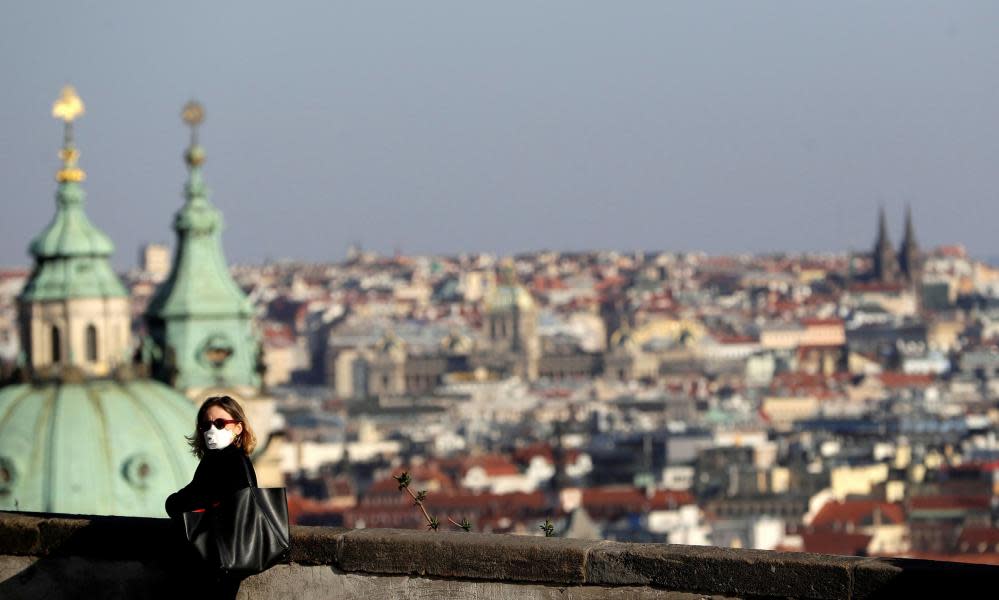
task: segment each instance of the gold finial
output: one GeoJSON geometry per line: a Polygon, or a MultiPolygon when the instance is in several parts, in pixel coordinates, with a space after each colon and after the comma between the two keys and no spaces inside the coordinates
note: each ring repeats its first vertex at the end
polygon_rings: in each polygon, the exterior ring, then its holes
{"type": "Polygon", "coordinates": [[[181,114],[182,119],[191,129],[191,140],[189,148],[185,154],[185,158],[189,166],[199,166],[205,161],[205,151],[198,145],[197,132],[199,125],[204,121],[205,113],[203,106],[197,101],[192,99],[184,105],[181,114]]]}
{"type": "Polygon", "coordinates": [[[54,102],[52,110],[52,117],[64,120],[67,124],[73,121],[79,116],[85,113],[85,109],[84,104],[78,95],[74,87],[70,85],[65,85],[61,91],[60,97],[54,102]]]}
{"type": "Polygon", "coordinates": [[[205,115],[203,106],[198,102],[194,100],[191,100],[183,107],[181,115],[184,122],[192,127],[196,127],[202,123],[205,115]]]}
{"type": "Polygon", "coordinates": [[[63,162],[63,168],[57,172],[56,179],[58,183],[71,182],[82,182],[85,178],[85,172],[76,166],[79,155],[79,151],[73,146],[73,121],[85,112],[85,106],[72,85],[65,85],[61,91],[60,96],[53,104],[51,116],[64,121],[64,141],[63,148],[59,151],[59,156],[63,162]]]}

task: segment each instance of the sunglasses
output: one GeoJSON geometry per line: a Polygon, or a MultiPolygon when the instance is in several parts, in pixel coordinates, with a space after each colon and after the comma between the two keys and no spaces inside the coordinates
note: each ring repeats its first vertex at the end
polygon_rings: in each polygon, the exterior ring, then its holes
{"type": "Polygon", "coordinates": [[[241,421],[234,419],[226,419],[218,418],[211,421],[201,421],[198,425],[199,431],[206,432],[214,425],[215,429],[222,430],[226,425],[231,424],[238,423],[241,421]]]}

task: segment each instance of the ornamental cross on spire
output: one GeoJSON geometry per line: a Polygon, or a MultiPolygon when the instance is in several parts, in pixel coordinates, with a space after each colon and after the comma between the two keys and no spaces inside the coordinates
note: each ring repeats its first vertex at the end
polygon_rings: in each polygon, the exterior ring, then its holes
{"type": "Polygon", "coordinates": [[[61,91],[60,96],[54,103],[52,109],[53,117],[64,121],[64,143],[59,155],[63,162],[63,168],[58,171],[56,178],[58,182],[81,182],[85,177],[85,173],[76,166],[79,154],[73,144],[73,130],[72,125],[73,121],[85,112],[85,106],[72,85],[65,85],[61,91]]]}
{"type": "Polygon", "coordinates": [[[52,114],[54,118],[62,119],[65,123],[70,123],[85,112],[84,104],[78,95],[74,87],[70,85],[65,85],[61,91],[60,97],[53,103],[52,114]]]}
{"type": "Polygon", "coordinates": [[[204,162],[205,156],[204,150],[198,145],[198,128],[204,120],[205,114],[203,106],[195,100],[191,100],[184,105],[181,114],[182,119],[191,129],[191,139],[189,147],[185,155],[186,161],[190,167],[195,167],[199,166],[204,162]]]}
{"type": "Polygon", "coordinates": [[[192,136],[191,141],[192,146],[197,145],[197,127],[204,121],[205,113],[203,106],[195,100],[191,100],[183,106],[181,114],[183,120],[191,129],[192,136]]]}

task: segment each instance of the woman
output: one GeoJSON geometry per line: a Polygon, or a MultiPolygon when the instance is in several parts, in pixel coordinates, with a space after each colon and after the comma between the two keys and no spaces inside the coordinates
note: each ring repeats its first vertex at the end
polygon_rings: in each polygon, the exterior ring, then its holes
{"type": "Polygon", "coordinates": [[[170,518],[178,518],[185,512],[208,509],[227,499],[241,489],[257,485],[254,469],[248,456],[256,446],[256,439],[243,410],[235,400],[228,396],[217,396],[206,399],[198,411],[195,433],[186,439],[200,462],[190,483],[167,498],[165,507],[170,518]]]}

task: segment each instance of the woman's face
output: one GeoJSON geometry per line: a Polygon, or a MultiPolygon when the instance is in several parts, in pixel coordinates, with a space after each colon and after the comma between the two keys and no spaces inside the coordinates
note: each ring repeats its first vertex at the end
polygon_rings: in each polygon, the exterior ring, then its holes
{"type": "MultiPolygon", "coordinates": [[[[230,420],[234,418],[233,416],[220,406],[214,405],[205,412],[205,420],[210,421],[221,418],[222,419],[230,420]]],[[[226,429],[230,430],[235,437],[242,433],[243,427],[242,423],[231,423],[226,425],[226,429]]]]}

